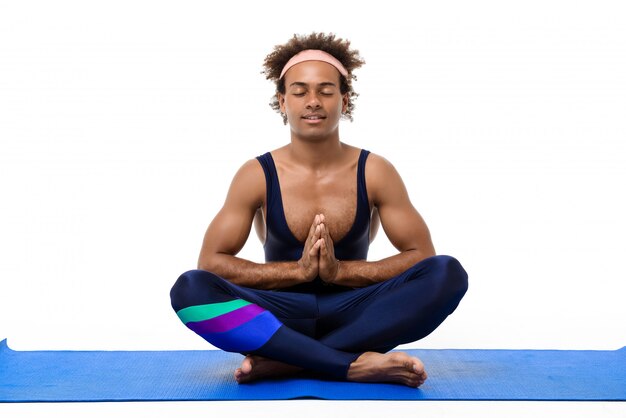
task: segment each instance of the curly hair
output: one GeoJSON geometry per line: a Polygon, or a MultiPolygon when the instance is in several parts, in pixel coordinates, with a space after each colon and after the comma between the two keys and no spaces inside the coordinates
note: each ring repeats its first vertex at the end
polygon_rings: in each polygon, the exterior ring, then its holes
{"type": "MultiPolygon", "coordinates": [[[[359,55],[359,50],[350,50],[350,41],[338,38],[332,33],[327,34],[314,32],[309,35],[294,35],[287,43],[275,46],[273,52],[267,55],[264,61],[264,72],[266,79],[276,82],[276,93],[286,94],[284,78],[279,79],[282,69],[291,57],[304,50],[313,49],[325,51],[333,56],[341,62],[348,72],[347,78],[340,74],[340,94],[348,94],[348,105],[342,117],[351,121],[354,108],[354,101],[358,95],[353,89],[352,82],[358,78],[351,72],[366,63],[359,55]]],[[[275,93],[269,105],[278,113],[281,113],[278,99],[275,93]]],[[[282,114],[284,125],[288,123],[287,116],[282,114]]]]}

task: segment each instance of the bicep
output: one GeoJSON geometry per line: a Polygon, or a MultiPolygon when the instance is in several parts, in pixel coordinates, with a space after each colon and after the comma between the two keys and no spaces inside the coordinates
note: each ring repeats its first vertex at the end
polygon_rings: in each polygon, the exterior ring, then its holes
{"type": "Polygon", "coordinates": [[[434,255],[435,253],[429,230],[423,218],[411,203],[406,187],[398,172],[390,163],[383,159],[379,163],[380,173],[375,195],[375,203],[379,213],[381,225],[390,242],[400,251],[417,250],[426,254],[434,255]]]}
{"type": "Polygon", "coordinates": [[[400,251],[416,250],[426,253],[434,255],[434,249],[429,230],[424,220],[414,207],[410,203],[406,204],[391,204],[389,203],[379,208],[379,212],[382,226],[390,242],[400,251]]]}
{"type": "Polygon", "coordinates": [[[248,239],[255,213],[258,208],[262,203],[262,198],[264,187],[264,177],[262,172],[260,178],[258,170],[262,170],[257,162],[249,161],[237,172],[231,184],[223,206],[209,225],[205,234],[198,263],[201,268],[209,265],[212,256],[219,253],[223,254],[236,255],[243,247],[248,239]],[[262,184],[259,179],[263,180],[262,184]]]}
{"type": "Polygon", "coordinates": [[[204,237],[202,251],[204,253],[223,253],[232,255],[236,255],[243,247],[248,238],[251,227],[252,221],[249,211],[238,208],[225,205],[218,213],[208,227],[204,237]]]}

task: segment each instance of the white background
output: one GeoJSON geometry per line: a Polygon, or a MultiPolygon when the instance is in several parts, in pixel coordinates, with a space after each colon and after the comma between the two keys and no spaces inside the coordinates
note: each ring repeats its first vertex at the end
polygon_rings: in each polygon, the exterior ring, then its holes
{"type": "MultiPolygon", "coordinates": [[[[0,1],[0,335],[14,349],[203,349],[211,347],[181,324],[169,306],[169,289],[179,274],[194,267],[205,229],[222,204],[232,176],[245,161],[289,142],[289,130],[268,106],[274,87],[261,73],[264,56],[295,33],[332,32],[351,41],[368,63],[357,72],[355,122],[344,122],[340,128],[342,141],[378,153],[392,162],[403,177],[413,203],[429,225],[437,252],[457,256],[470,275],[470,290],[455,313],[429,337],[409,347],[440,348],[523,348],[616,349],[626,345],[623,257],[626,232],[624,189],[626,177],[626,8],[618,1],[416,2],[409,11],[402,1],[379,3],[320,1],[314,3],[126,1],[96,2],[72,1],[0,1]]],[[[370,261],[395,254],[381,230],[370,250],[370,261]]],[[[253,230],[240,256],[262,263],[262,248],[253,230]]]]}

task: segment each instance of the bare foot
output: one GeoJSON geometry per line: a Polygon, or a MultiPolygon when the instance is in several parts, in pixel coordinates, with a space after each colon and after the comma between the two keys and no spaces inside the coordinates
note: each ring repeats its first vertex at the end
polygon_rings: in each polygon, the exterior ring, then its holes
{"type": "Polygon", "coordinates": [[[244,359],[240,367],[235,370],[234,377],[238,383],[247,383],[259,379],[281,377],[295,374],[301,371],[302,369],[298,367],[289,365],[285,363],[258,356],[248,355],[244,359]]]}
{"type": "Polygon", "coordinates": [[[351,381],[362,382],[386,382],[403,384],[412,387],[418,387],[423,384],[427,378],[427,374],[422,363],[418,358],[410,356],[403,352],[393,352],[384,354],[373,352],[366,352],[357,358],[350,366],[348,372],[347,379],[351,381]]]}

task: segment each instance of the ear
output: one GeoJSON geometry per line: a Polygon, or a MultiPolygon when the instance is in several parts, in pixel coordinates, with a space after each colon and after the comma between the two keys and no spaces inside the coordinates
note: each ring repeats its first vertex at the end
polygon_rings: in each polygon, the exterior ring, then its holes
{"type": "Polygon", "coordinates": [[[345,93],[342,98],[342,114],[346,112],[348,107],[349,101],[349,97],[348,93],[345,93]]]}
{"type": "Polygon", "coordinates": [[[276,93],[276,94],[280,108],[281,113],[286,113],[285,110],[285,97],[284,95],[280,93],[276,93]]]}

